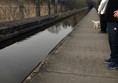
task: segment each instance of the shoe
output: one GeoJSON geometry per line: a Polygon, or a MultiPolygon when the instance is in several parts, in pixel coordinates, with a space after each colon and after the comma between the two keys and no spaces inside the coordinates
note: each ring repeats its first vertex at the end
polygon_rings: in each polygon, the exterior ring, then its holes
{"type": "Polygon", "coordinates": [[[108,33],[105,31],[100,31],[97,33],[108,33]]]}
{"type": "Polygon", "coordinates": [[[110,57],[109,59],[105,59],[105,63],[108,63],[113,62],[113,61],[110,57]]]}
{"type": "Polygon", "coordinates": [[[113,70],[118,69],[118,63],[116,62],[110,62],[107,66],[107,68],[113,70]]]}

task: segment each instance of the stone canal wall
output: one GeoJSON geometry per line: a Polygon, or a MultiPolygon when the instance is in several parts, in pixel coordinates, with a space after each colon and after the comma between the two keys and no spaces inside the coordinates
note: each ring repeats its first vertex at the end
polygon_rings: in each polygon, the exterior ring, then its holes
{"type": "MultiPolygon", "coordinates": [[[[21,15],[20,11],[19,7],[20,9],[19,5],[18,0],[0,0],[0,23],[3,22],[15,20],[20,20],[21,19],[21,15]]],[[[35,0],[23,0],[23,8],[24,18],[27,18],[36,17],[36,5],[35,0]]],[[[48,6],[46,2],[44,1],[46,0],[42,0],[43,2],[41,4],[41,9],[40,13],[41,11],[41,16],[48,15],[48,6]]]]}
{"type": "Polygon", "coordinates": [[[31,31],[35,29],[45,29],[47,28],[43,26],[49,26],[53,25],[53,24],[58,22],[68,17],[78,13],[78,12],[87,11],[88,8],[81,8],[83,9],[79,9],[77,10],[71,11],[64,13],[52,15],[50,15],[34,18],[29,18],[17,21],[12,21],[8,22],[0,23],[0,42],[4,41],[11,38],[25,33],[29,31],[31,31]]]}

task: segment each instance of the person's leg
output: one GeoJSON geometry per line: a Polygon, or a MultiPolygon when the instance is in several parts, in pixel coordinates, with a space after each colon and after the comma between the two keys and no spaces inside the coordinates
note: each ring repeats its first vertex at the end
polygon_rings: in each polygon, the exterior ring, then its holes
{"type": "MultiPolygon", "coordinates": [[[[108,40],[111,53],[112,51],[112,42],[111,40],[112,36],[112,32],[111,34],[112,27],[111,29],[112,25],[109,23],[107,24],[108,34],[108,40]]],[[[105,58],[105,63],[113,62],[111,54],[110,53],[110,58],[106,59],[105,58]]]]}
{"type": "Polygon", "coordinates": [[[107,24],[105,17],[105,15],[103,14],[101,15],[100,16],[100,22],[101,28],[101,32],[105,32],[104,33],[106,32],[107,24]]]}
{"type": "Polygon", "coordinates": [[[111,23],[113,24],[108,24],[108,31],[109,39],[109,43],[111,51],[111,58],[114,58],[118,60],[118,24],[111,23]]]}
{"type": "Polygon", "coordinates": [[[110,68],[114,68],[112,69],[118,68],[118,24],[112,23],[108,23],[108,31],[109,43],[111,52],[110,56],[112,60],[112,62],[108,64],[109,69],[110,68]]]}

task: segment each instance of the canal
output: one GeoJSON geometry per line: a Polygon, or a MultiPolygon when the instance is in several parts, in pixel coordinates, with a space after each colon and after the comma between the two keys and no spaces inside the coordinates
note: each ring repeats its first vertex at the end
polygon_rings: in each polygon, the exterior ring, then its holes
{"type": "Polygon", "coordinates": [[[14,38],[10,39],[9,40],[2,43],[0,43],[0,83],[21,83],[26,77],[41,61],[45,59],[49,52],[65,37],[70,33],[80,20],[86,13],[87,12],[82,12],[78,14],[68,18],[61,22],[44,30],[36,30],[22,35],[14,38]]]}

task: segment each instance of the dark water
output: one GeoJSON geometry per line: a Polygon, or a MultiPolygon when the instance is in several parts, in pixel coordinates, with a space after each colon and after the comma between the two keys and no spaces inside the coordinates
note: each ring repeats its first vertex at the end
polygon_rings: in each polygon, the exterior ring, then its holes
{"type": "Polygon", "coordinates": [[[6,42],[0,44],[0,78],[0,83],[21,83],[28,74],[43,60],[44,60],[50,51],[63,39],[66,35],[72,31],[74,27],[84,15],[86,13],[84,12],[69,18],[60,23],[48,28],[43,31],[36,31],[28,33],[27,35],[25,34],[16,38],[14,38],[6,42]]]}

